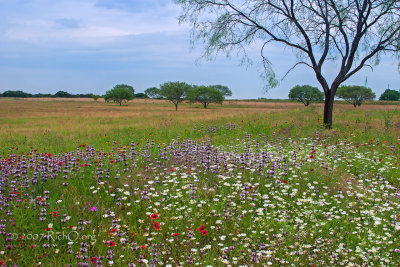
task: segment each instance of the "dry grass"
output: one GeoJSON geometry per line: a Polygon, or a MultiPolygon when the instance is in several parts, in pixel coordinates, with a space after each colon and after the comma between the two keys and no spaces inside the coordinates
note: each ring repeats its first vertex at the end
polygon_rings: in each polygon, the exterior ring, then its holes
{"type": "MultiPolygon", "coordinates": [[[[277,131],[288,135],[293,134],[292,128],[294,124],[298,130],[305,131],[306,135],[311,133],[321,125],[323,109],[323,104],[316,104],[306,108],[301,103],[279,102],[263,102],[227,101],[222,105],[211,105],[205,110],[199,104],[180,103],[177,113],[172,104],[165,100],[136,99],[122,106],[112,103],[97,102],[91,99],[35,98],[29,99],[0,99],[0,144],[16,145],[26,141],[27,144],[40,143],[52,139],[50,146],[56,146],[61,142],[67,143],[71,140],[85,139],[91,142],[105,135],[113,136],[117,133],[140,132],[144,135],[157,131],[167,136],[179,135],[182,131],[193,130],[193,124],[216,124],[234,121],[267,121],[274,127],[279,127],[277,131]]],[[[400,123],[400,105],[364,105],[356,109],[350,105],[336,104],[334,110],[334,127],[341,132],[350,132],[354,129],[365,129],[377,132],[381,130],[384,124],[383,115],[385,111],[392,112],[392,123],[390,131],[395,135],[399,131],[400,123]]],[[[331,130],[327,135],[334,134],[331,130]]]]}

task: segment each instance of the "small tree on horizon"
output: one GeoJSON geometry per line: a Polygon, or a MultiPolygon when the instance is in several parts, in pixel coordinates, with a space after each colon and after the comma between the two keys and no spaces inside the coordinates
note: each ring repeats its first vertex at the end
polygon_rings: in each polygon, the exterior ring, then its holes
{"type": "Polygon", "coordinates": [[[120,84],[115,86],[114,87],[114,88],[106,92],[105,96],[104,98],[106,102],[111,101],[119,103],[120,106],[122,106],[122,102],[132,100],[134,97],[134,89],[132,86],[124,84],[120,84]]]}
{"type": "Polygon", "coordinates": [[[302,102],[306,107],[312,102],[320,102],[324,100],[324,94],[320,91],[319,91],[317,87],[314,87],[310,85],[296,85],[289,91],[289,95],[288,96],[290,100],[302,102]]]}
{"type": "Polygon", "coordinates": [[[203,106],[203,108],[207,108],[207,106],[211,103],[215,103],[222,104],[224,97],[223,93],[220,91],[211,86],[194,86],[188,93],[188,98],[192,103],[195,102],[201,103],[203,106]]]}
{"type": "Polygon", "coordinates": [[[355,85],[351,86],[347,85],[343,85],[338,88],[337,93],[338,98],[344,99],[346,101],[352,104],[353,104],[354,107],[361,106],[362,102],[363,102],[367,100],[373,100],[376,96],[374,92],[372,92],[371,88],[368,88],[364,86],[359,86],[355,85]]]}
{"type": "Polygon", "coordinates": [[[175,106],[175,109],[177,112],[178,108],[178,104],[182,102],[185,98],[188,91],[193,87],[185,82],[181,82],[177,81],[175,82],[167,82],[161,85],[160,86],[159,94],[163,97],[172,102],[175,106]]]}
{"type": "Polygon", "coordinates": [[[400,95],[399,91],[390,89],[386,89],[381,95],[379,98],[379,100],[394,101],[398,101],[400,96],[400,95]]]}

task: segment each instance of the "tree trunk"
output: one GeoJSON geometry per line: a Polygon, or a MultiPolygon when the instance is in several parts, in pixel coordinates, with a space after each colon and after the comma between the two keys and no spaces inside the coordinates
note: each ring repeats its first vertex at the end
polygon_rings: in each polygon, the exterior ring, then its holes
{"type": "Polygon", "coordinates": [[[332,120],[333,108],[334,96],[332,93],[332,89],[328,90],[327,90],[325,94],[324,111],[324,118],[323,122],[326,129],[332,129],[332,120]]]}
{"type": "Polygon", "coordinates": [[[205,103],[207,102],[203,103],[203,107],[206,108],[207,108],[207,103],[205,103]]]}
{"type": "Polygon", "coordinates": [[[178,104],[176,102],[175,106],[176,112],[178,109],[178,104]]]}

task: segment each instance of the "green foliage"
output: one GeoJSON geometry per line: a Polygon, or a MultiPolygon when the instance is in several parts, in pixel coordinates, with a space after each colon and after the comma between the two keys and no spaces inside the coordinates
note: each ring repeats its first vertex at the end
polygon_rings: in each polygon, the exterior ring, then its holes
{"type": "Polygon", "coordinates": [[[181,82],[177,81],[175,82],[167,82],[161,85],[160,86],[159,95],[171,101],[175,106],[176,111],[178,108],[178,104],[184,100],[188,92],[191,90],[192,86],[184,82],[181,82]]]}
{"type": "Polygon", "coordinates": [[[344,99],[345,100],[350,103],[352,103],[354,107],[360,106],[364,100],[373,100],[376,96],[374,92],[369,88],[363,86],[349,85],[344,85],[339,87],[336,94],[338,98],[344,99]]]}
{"type": "Polygon", "coordinates": [[[232,93],[230,89],[229,88],[229,87],[221,85],[211,85],[210,87],[215,89],[221,92],[224,97],[231,97],[232,95],[232,93]]]}
{"type": "Polygon", "coordinates": [[[305,85],[299,86],[301,85],[297,85],[291,89],[289,93],[289,99],[292,100],[301,102],[306,106],[307,106],[312,102],[318,102],[323,101],[324,97],[324,94],[315,87],[309,85],[305,85]]]}
{"type": "Polygon", "coordinates": [[[380,100],[394,101],[398,101],[400,96],[399,92],[397,90],[387,89],[382,94],[379,99],[380,100]]]}
{"type": "Polygon", "coordinates": [[[212,86],[194,86],[188,93],[188,99],[192,102],[198,102],[202,104],[204,108],[208,108],[206,107],[211,103],[217,103],[222,104],[224,97],[223,93],[212,86]]]}
{"type": "Polygon", "coordinates": [[[67,92],[63,91],[59,91],[53,96],[58,97],[67,97],[65,98],[71,97],[71,94],[67,92]]]}
{"type": "Polygon", "coordinates": [[[98,100],[100,96],[98,95],[93,94],[92,97],[96,102],[98,100]]]}
{"type": "Polygon", "coordinates": [[[139,98],[144,99],[149,98],[147,94],[143,93],[137,93],[133,96],[136,98],[139,98]]]}
{"type": "Polygon", "coordinates": [[[3,97],[32,97],[32,94],[26,93],[22,91],[13,91],[10,90],[6,91],[2,94],[0,95],[3,97]]]}
{"type": "Polygon", "coordinates": [[[160,89],[159,89],[155,87],[153,87],[146,89],[145,92],[146,95],[151,98],[162,98],[160,94],[160,89]]]}
{"type": "Polygon", "coordinates": [[[121,107],[123,101],[128,101],[133,99],[134,97],[134,88],[131,86],[125,84],[121,84],[119,85],[114,86],[114,88],[106,92],[106,94],[104,98],[106,102],[111,101],[119,103],[121,107]]]}

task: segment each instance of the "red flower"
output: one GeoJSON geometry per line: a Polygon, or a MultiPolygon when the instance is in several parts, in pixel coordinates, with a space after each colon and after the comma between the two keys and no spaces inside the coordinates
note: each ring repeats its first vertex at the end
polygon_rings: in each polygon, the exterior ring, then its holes
{"type": "Polygon", "coordinates": [[[50,227],[48,228],[46,228],[45,231],[49,231],[53,228],[50,227]]]}
{"type": "Polygon", "coordinates": [[[283,185],[284,184],[285,184],[289,183],[285,180],[282,180],[283,185]]]}
{"type": "Polygon", "coordinates": [[[149,216],[151,217],[149,218],[153,219],[157,219],[158,218],[158,214],[155,213],[149,216]]]}
{"type": "Polygon", "coordinates": [[[140,245],[140,249],[146,249],[148,247],[146,245],[142,245],[141,247],[140,245]]]}
{"type": "Polygon", "coordinates": [[[116,243],[113,241],[108,241],[107,243],[108,247],[115,247],[116,243]]]}
{"type": "Polygon", "coordinates": [[[110,233],[111,234],[116,232],[118,230],[115,228],[111,230],[110,233]]]}
{"type": "Polygon", "coordinates": [[[208,234],[208,230],[204,229],[206,230],[204,230],[201,232],[203,235],[207,235],[208,234]]]}
{"type": "Polygon", "coordinates": [[[3,259],[1,262],[0,260],[0,266],[1,266],[5,263],[3,259]]]}
{"type": "Polygon", "coordinates": [[[173,233],[173,236],[176,237],[180,235],[180,233],[173,233]]]}
{"type": "Polygon", "coordinates": [[[109,163],[112,164],[116,161],[114,160],[110,160],[109,163]]]}
{"type": "Polygon", "coordinates": [[[198,229],[198,231],[202,232],[205,228],[204,224],[203,226],[202,224],[198,229]]]}
{"type": "Polygon", "coordinates": [[[160,230],[160,226],[158,222],[153,222],[153,226],[156,230],[160,230]]]}
{"type": "Polygon", "coordinates": [[[170,168],[169,171],[174,172],[175,170],[175,168],[170,168]]]}
{"type": "Polygon", "coordinates": [[[50,212],[51,216],[53,217],[57,217],[59,215],[58,211],[53,211],[55,212],[50,212]]]}
{"type": "Polygon", "coordinates": [[[94,264],[95,262],[96,264],[97,258],[95,257],[91,257],[90,259],[90,263],[94,264]]]}
{"type": "Polygon", "coordinates": [[[314,158],[314,154],[310,155],[312,156],[309,156],[310,160],[312,158],[314,158]]]}

